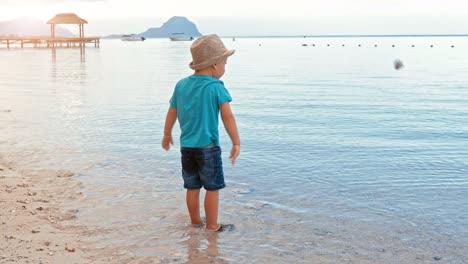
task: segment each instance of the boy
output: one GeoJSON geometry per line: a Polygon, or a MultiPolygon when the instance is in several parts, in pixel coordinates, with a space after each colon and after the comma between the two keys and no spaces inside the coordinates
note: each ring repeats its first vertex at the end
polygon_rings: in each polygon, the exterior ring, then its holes
{"type": "Polygon", "coordinates": [[[226,49],[220,38],[216,34],[201,37],[194,41],[191,47],[192,61],[188,66],[194,70],[194,74],[179,81],[170,100],[170,106],[166,117],[162,147],[167,151],[173,143],[171,132],[176,120],[180,122],[181,134],[180,138],[182,161],[182,174],[184,182],[184,186],[187,190],[186,197],[186,202],[192,225],[202,225],[203,221],[200,215],[199,196],[201,187],[205,187],[206,193],[204,205],[206,217],[206,223],[205,230],[221,232],[235,228],[232,224],[223,225],[218,223],[219,190],[225,187],[222,165],[218,131],[219,112],[226,130],[233,144],[230,155],[233,166],[240,152],[240,140],[235,119],[230,107],[231,96],[220,79],[224,74],[227,60],[235,51],[226,49]]]}

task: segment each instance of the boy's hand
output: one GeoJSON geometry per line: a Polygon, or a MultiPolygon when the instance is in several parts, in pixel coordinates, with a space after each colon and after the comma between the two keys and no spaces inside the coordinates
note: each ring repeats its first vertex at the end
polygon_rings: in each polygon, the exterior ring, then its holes
{"type": "Polygon", "coordinates": [[[239,156],[240,152],[240,145],[233,145],[231,150],[230,157],[232,164],[233,166],[235,163],[235,161],[238,156],[239,156]]]}
{"type": "Polygon", "coordinates": [[[169,150],[171,145],[173,145],[173,143],[172,136],[170,135],[164,135],[162,142],[162,148],[167,151],[169,150]]]}

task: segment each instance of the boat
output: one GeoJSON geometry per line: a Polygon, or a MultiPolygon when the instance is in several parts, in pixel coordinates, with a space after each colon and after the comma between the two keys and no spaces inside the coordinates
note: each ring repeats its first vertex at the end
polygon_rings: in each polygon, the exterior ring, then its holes
{"type": "Polygon", "coordinates": [[[170,40],[175,41],[191,41],[195,38],[191,37],[170,37],[170,40]]]}
{"type": "Polygon", "coordinates": [[[138,37],[133,34],[131,35],[123,35],[121,39],[123,41],[143,41],[146,39],[143,37],[138,37]]]}
{"type": "Polygon", "coordinates": [[[190,36],[190,37],[184,35],[184,33],[173,33],[172,32],[173,36],[169,37],[171,41],[190,41],[194,40],[194,38],[190,36]]]}

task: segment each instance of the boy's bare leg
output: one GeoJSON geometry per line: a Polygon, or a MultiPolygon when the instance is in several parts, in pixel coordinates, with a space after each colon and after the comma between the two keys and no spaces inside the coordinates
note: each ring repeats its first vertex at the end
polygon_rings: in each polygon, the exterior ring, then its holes
{"type": "Polygon", "coordinates": [[[219,190],[215,190],[217,191],[206,191],[206,194],[204,203],[206,218],[206,229],[213,230],[217,230],[219,226],[218,225],[218,217],[219,195],[219,190]]]}
{"type": "Polygon", "coordinates": [[[200,210],[199,199],[200,189],[188,189],[186,195],[186,202],[189,213],[191,219],[191,223],[195,225],[203,223],[202,222],[202,220],[200,216],[200,210]]]}

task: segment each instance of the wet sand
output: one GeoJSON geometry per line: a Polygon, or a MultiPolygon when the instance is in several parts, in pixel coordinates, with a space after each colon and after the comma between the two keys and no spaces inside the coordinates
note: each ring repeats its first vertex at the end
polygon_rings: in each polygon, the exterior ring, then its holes
{"type": "Polygon", "coordinates": [[[85,257],[86,253],[82,250],[83,244],[80,240],[80,235],[86,230],[76,224],[76,210],[63,210],[63,205],[82,196],[79,185],[73,178],[73,173],[68,171],[60,171],[44,170],[36,171],[23,169],[0,156],[0,228],[1,232],[0,243],[0,263],[92,263],[85,257]]]}

